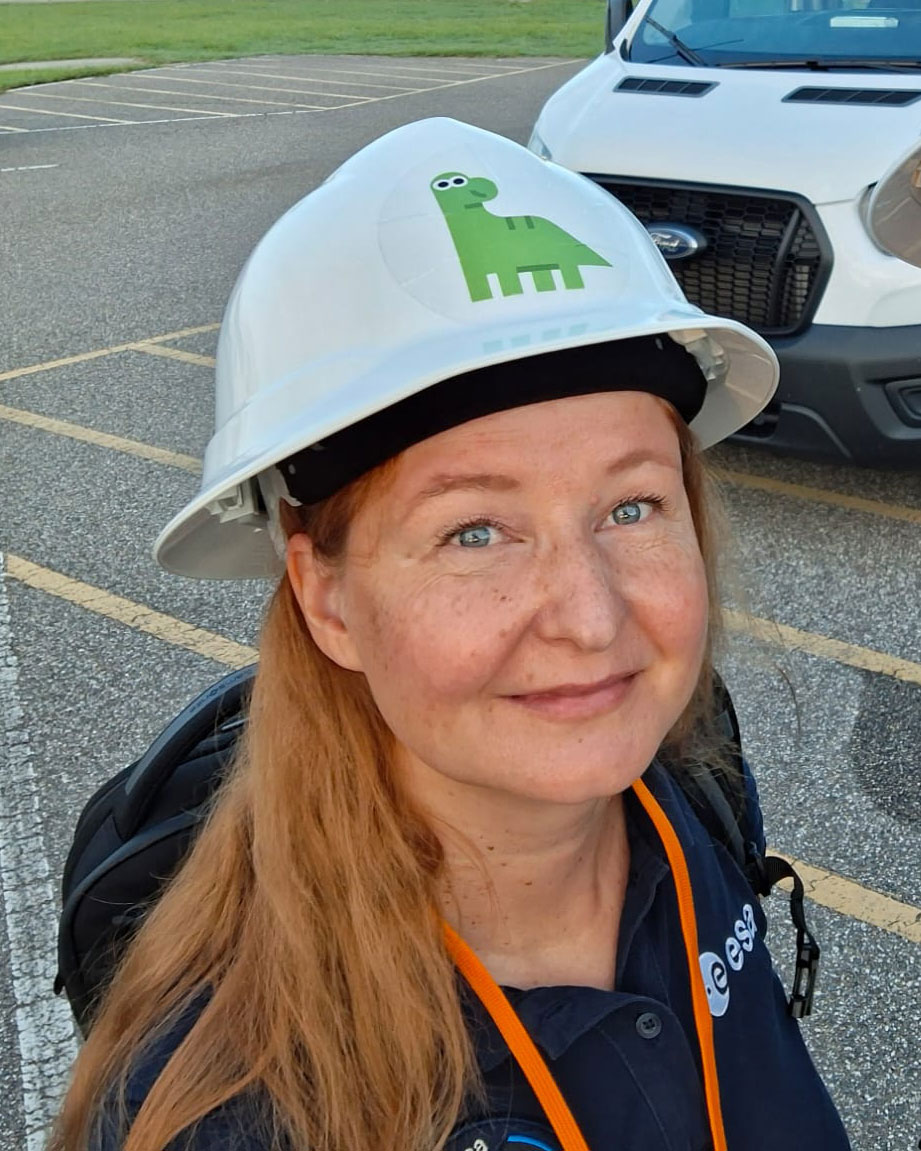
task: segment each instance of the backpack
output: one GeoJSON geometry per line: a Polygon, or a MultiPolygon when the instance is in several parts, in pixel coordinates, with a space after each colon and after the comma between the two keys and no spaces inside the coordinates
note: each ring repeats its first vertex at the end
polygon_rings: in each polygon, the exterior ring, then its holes
{"type": "MultiPolygon", "coordinates": [[[[246,722],[246,711],[256,664],[228,674],[192,701],[167,726],[139,759],[112,777],[93,794],[79,816],[63,874],[63,905],[58,934],[58,972],[54,985],[55,994],[66,992],[81,1033],[88,1034],[95,1010],[136,927],[185,858],[230,763],[238,737],[246,722]]],[[[749,796],[739,784],[745,770],[738,722],[727,688],[717,681],[720,719],[737,772],[673,773],[709,834],[729,851],[757,896],[765,896],[782,877],[794,881],[789,907],[797,933],[797,958],[789,1011],[797,1019],[810,1013],[820,949],[805,924],[802,882],[785,859],[763,855],[750,835],[749,796]]]]}

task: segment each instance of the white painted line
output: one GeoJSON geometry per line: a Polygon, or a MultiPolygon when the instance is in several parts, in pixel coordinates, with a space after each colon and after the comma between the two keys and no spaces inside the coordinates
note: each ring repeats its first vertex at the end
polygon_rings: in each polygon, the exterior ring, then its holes
{"type": "MultiPolygon", "coordinates": [[[[439,62],[433,66],[424,66],[420,69],[409,63],[402,62],[397,66],[401,72],[412,73],[417,71],[432,72],[436,67],[438,71],[449,75],[454,74],[465,76],[485,74],[490,67],[499,69],[493,74],[500,75],[515,65],[497,65],[493,62],[484,58],[481,62],[473,61],[465,63],[458,61],[453,61],[448,65],[439,62]]],[[[375,66],[385,67],[385,58],[379,58],[374,61],[375,66]]]]}
{"type": "Polygon", "coordinates": [[[13,133],[18,132],[26,132],[30,131],[30,129],[19,127],[12,126],[8,125],[0,125],[0,131],[13,133]]]}
{"type": "MultiPolygon", "coordinates": [[[[445,83],[452,83],[457,82],[450,79],[446,80],[445,76],[424,75],[419,73],[408,75],[393,70],[379,71],[371,69],[349,69],[336,67],[328,69],[328,74],[336,76],[343,75],[356,75],[385,77],[393,79],[410,79],[416,82],[424,80],[430,81],[435,86],[445,83]]],[[[299,79],[299,76],[285,75],[278,75],[277,78],[286,79],[299,79]]]]}
{"type": "MultiPolygon", "coordinates": [[[[193,66],[186,70],[194,70],[214,75],[222,75],[227,74],[300,81],[308,83],[337,84],[346,83],[354,87],[372,88],[384,90],[414,91],[418,90],[411,85],[403,84],[399,85],[375,83],[364,83],[352,80],[330,79],[325,79],[320,75],[313,74],[279,75],[261,70],[253,69],[209,68],[201,67],[197,69],[193,66]]],[[[329,75],[335,75],[335,71],[330,71],[329,75]]]]}
{"type": "MultiPolygon", "coordinates": [[[[458,61],[454,61],[450,65],[438,64],[438,69],[447,72],[457,71],[465,75],[485,73],[491,69],[495,70],[492,74],[501,75],[519,68],[521,64],[515,63],[499,64],[494,61],[483,59],[482,61],[465,63],[458,61]]],[[[399,68],[408,72],[414,70],[413,65],[404,63],[399,68]]],[[[542,65],[534,64],[535,68],[542,65]]]]}
{"type": "Polygon", "coordinates": [[[320,106],[297,103],[293,101],[279,101],[204,93],[145,87],[134,85],[120,85],[89,81],[76,81],[83,86],[90,86],[114,89],[120,91],[138,91],[156,94],[186,96],[191,95],[194,99],[215,100],[220,100],[232,103],[242,103],[278,106],[292,108],[320,109],[325,106],[320,106]]]}
{"type": "Polygon", "coordinates": [[[29,94],[38,97],[62,100],[70,102],[87,102],[130,107],[144,109],[166,110],[179,112],[192,113],[199,115],[225,117],[232,116],[233,113],[218,112],[209,110],[159,105],[160,104],[132,102],[120,100],[102,99],[95,97],[85,97],[68,94],[64,95],[39,91],[34,91],[29,94]]]}
{"type": "MultiPolygon", "coordinates": [[[[172,124],[203,121],[209,118],[203,114],[198,115],[138,120],[129,120],[72,125],[61,124],[45,127],[25,129],[31,133],[62,132],[113,128],[117,126],[138,126],[172,124]]],[[[282,116],[304,114],[300,109],[292,109],[291,111],[242,113],[232,118],[252,118],[278,115],[282,116]]],[[[92,120],[106,120],[106,117],[77,117],[92,120]]],[[[48,112],[52,115],[62,115],[62,113],[48,112]]],[[[46,2],[46,0],[35,0],[35,2],[46,2]]],[[[8,0],[0,0],[1,5],[8,0]]]]}
{"type": "MultiPolygon", "coordinates": [[[[218,79],[204,80],[171,73],[167,78],[171,82],[183,82],[205,84],[212,86],[237,88],[278,92],[288,92],[306,95],[318,95],[333,98],[373,100],[379,98],[374,96],[364,96],[360,94],[322,91],[312,89],[283,87],[279,85],[239,84],[218,79]]],[[[402,86],[398,88],[392,85],[367,85],[359,83],[352,83],[357,87],[371,87],[389,90],[395,90],[401,93],[412,93],[418,90],[402,86]]],[[[273,78],[265,73],[239,71],[221,70],[232,75],[260,76],[266,78],[273,78]]],[[[214,69],[199,69],[196,75],[218,75],[214,69]]],[[[304,80],[309,83],[315,82],[313,78],[305,77],[304,80]]],[[[324,83],[332,83],[335,81],[318,81],[324,83]]],[[[183,73],[195,69],[183,69],[183,73]]],[[[299,77],[290,77],[290,79],[302,79],[299,77]]]]}
{"type": "MultiPolygon", "coordinates": [[[[209,118],[205,112],[197,115],[140,120],[119,120],[101,116],[94,117],[68,113],[59,113],[43,110],[46,115],[70,116],[74,118],[107,122],[98,122],[82,125],[56,125],[45,128],[29,128],[24,131],[36,133],[107,128],[117,124],[135,126],[194,122],[209,118]]],[[[381,97],[357,97],[350,102],[316,109],[331,112],[367,104],[405,98],[431,91],[487,81],[501,77],[497,74],[489,76],[476,76],[468,80],[453,81],[431,88],[395,92],[381,97]]],[[[261,118],[283,116],[298,116],[308,114],[315,109],[292,108],[283,110],[262,112],[227,114],[225,118],[261,118]]],[[[549,69],[579,62],[575,60],[561,60],[547,64],[505,72],[500,76],[522,74],[549,69]]],[[[33,112],[37,109],[26,108],[17,110],[33,112]]],[[[0,111],[5,107],[16,107],[0,103],[0,111]]]]}
{"type": "MultiPolygon", "coordinates": [[[[43,165],[32,165],[13,167],[0,168],[0,173],[6,173],[45,170],[57,168],[60,164],[45,164],[43,165]]],[[[26,129],[18,129],[21,131],[29,131],[26,129]]]]}
{"type": "Polygon", "coordinates": [[[136,121],[121,119],[96,115],[92,116],[46,109],[39,109],[31,107],[26,107],[5,103],[0,103],[0,108],[23,111],[32,114],[57,116],[85,120],[102,121],[113,124],[133,124],[138,122],[136,121]]]}
{"type": "Polygon", "coordinates": [[[68,1002],[56,999],[51,991],[56,965],[57,898],[53,886],[44,842],[41,816],[42,802],[19,694],[17,657],[13,648],[4,559],[0,552],[0,748],[4,771],[0,786],[0,892],[5,912],[25,1126],[24,1151],[40,1151],[45,1146],[48,1126],[60,1102],[77,1048],[68,1002]]]}

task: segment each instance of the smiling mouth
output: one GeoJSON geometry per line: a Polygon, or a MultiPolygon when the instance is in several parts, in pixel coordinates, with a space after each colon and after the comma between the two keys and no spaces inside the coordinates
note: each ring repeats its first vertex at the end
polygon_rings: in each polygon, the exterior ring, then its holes
{"type": "Polygon", "coordinates": [[[612,710],[627,696],[640,672],[616,674],[590,684],[566,684],[540,691],[506,696],[508,700],[548,718],[567,719],[587,718],[612,710]]]}
{"type": "Polygon", "coordinates": [[[633,678],[637,673],[620,673],[595,682],[584,684],[566,684],[531,692],[513,695],[508,698],[516,699],[543,698],[578,698],[591,695],[633,678]]]}

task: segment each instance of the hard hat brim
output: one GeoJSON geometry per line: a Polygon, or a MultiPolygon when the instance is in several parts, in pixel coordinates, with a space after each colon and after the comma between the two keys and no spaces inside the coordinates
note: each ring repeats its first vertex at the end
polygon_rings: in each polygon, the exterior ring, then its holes
{"type": "Polygon", "coordinates": [[[270,537],[264,512],[224,519],[215,512],[216,502],[279,462],[354,423],[428,387],[467,371],[563,349],[593,345],[635,337],[670,334],[694,353],[709,379],[703,404],[691,426],[705,449],[739,430],[763,409],[776,389],[779,374],[776,357],[767,342],[736,321],[706,315],[691,305],[676,305],[651,317],[648,301],[635,301],[635,323],[622,313],[613,317],[610,308],[574,312],[560,318],[557,330],[548,333],[545,322],[529,332],[519,327],[512,337],[499,327],[493,335],[487,328],[462,329],[446,337],[400,349],[383,364],[375,362],[373,373],[354,375],[342,389],[327,391],[322,403],[299,410],[296,397],[302,394],[303,380],[295,374],[275,387],[273,400],[285,414],[286,436],[262,442],[250,434],[245,408],[222,428],[207,450],[202,491],[166,526],[154,545],[154,557],[167,571],[195,578],[224,579],[275,578],[283,569],[270,537]],[[234,460],[232,469],[211,470],[208,457],[234,460]],[[233,444],[248,446],[245,456],[230,449],[233,444]],[[716,352],[715,360],[707,354],[707,345],[716,352]]]}
{"type": "Polygon", "coordinates": [[[921,268],[921,189],[918,185],[918,177],[921,170],[921,147],[916,147],[885,173],[872,192],[867,208],[867,217],[869,228],[878,245],[890,254],[921,268]]]}

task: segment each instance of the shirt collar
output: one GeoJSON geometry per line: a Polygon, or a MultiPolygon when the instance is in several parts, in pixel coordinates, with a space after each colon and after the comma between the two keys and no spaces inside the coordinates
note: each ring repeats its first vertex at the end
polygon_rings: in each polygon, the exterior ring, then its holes
{"type": "MultiPolygon", "coordinates": [[[[532,1039],[553,1060],[560,1058],[573,1043],[610,1013],[636,997],[622,992],[581,986],[563,987],[523,989],[508,987],[502,988],[532,1039]]],[[[619,983],[638,930],[651,908],[662,880],[670,873],[662,845],[648,817],[633,792],[625,793],[630,851],[630,865],[626,895],[619,928],[616,968],[616,979],[619,983]]],[[[472,990],[461,980],[461,1000],[479,1067],[483,1073],[488,1073],[509,1057],[510,1053],[495,1024],[472,990]]],[[[643,777],[655,794],[674,786],[663,769],[654,763],[643,777]]]]}

